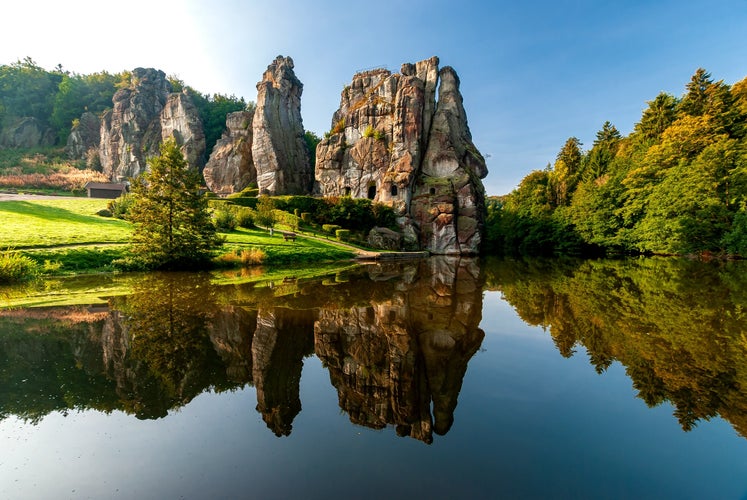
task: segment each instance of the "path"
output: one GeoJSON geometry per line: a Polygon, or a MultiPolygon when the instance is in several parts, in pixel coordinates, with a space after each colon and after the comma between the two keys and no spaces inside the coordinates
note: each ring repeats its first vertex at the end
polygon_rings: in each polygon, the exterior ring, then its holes
{"type": "Polygon", "coordinates": [[[294,233],[299,237],[313,239],[345,248],[351,251],[355,254],[355,258],[359,260],[391,260],[423,258],[430,256],[429,252],[409,252],[387,251],[381,251],[365,250],[339,241],[299,232],[294,233]]]}

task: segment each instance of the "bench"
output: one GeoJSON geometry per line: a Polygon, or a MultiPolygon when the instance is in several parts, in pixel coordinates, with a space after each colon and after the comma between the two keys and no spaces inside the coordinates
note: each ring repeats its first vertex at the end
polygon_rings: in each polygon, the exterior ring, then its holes
{"type": "Polygon", "coordinates": [[[282,234],[285,241],[295,241],[297,235],[295,233],[283,232],[282,234]]]}

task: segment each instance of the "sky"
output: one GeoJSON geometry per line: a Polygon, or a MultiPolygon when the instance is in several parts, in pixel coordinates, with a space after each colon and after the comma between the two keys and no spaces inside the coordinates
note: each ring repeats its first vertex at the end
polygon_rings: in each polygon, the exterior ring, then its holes
{"type": "Polygon", "coordinates": [[[330,128],[332,115],[339,106],[340,92],[358,70],[384,66],[397,73],[403,63],[439,56],[442,66],[452,66],[458,73],[473,142],[486,158],[490,175],[483,181],[489,195],[505,194],[514,189],[525,175],[552,162],[568,137],[577,137],[588,150],[605,121],[610,121],[624,134],[630,133],[646,105],[662,91],[681,97],[688,81],[700,66],[730,85],[747,77],[747,0],[673,1],[513,1],[373,0],[367,1],[311,0],[136,0],[112,2],[81,0],[23,0],[1,7],[0,64],[9,64],[28,56],[46,70],[61,64],[68,71],[85,74],[102,71],[116,72],[152,66],[204,93],[241,96],[250,101],[256,100],[256,84],[277,54],[294,58],[296,76],[303,82],[302,113],[305,128],[321,135],[330,128]]]}

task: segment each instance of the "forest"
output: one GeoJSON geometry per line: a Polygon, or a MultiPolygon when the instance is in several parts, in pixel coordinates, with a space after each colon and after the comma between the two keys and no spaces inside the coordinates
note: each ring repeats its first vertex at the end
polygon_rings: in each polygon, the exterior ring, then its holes
{"type": "MultiPolygon", "coordinates": [[[[73,125],[86,110],[98,115],[112,106],[112,98],[117,89],[130,86],[131,76],[129,71],[112,74],[105,71],[86,75],[70,72],[59,66],[50,71],[42,68],[31,58],[27,57],[14,63],[0,66],[0,131],[8,120],[20,117],[33,117],[41,123],[42,127],[51,129],[54,133],[53,144],[64,145],[73,125]]],[[[244,99],[220,94],[204,94],[187,85],[176,76],[168,76],[173,92],[187,91],[197,108],[202,121],[206,140],[206,153],[210,152],[225,128],[226,115],[231,112],[246,109],[248,103],[244,99]]]]}
{"type": "Polygon", "coordinates": [[[487,199],[487,247],[488,253],[549,255],[638,254],[715,256],[747,256],[747,78],[730,86],[722,81],[716,81],[702,68],[695,72],[680,98],[662,92],[649,102],[629,136],[623,136],[610,121],[604,123],[590,149],[585,151],[577,137],[570,137],[562,147],[553,164],[528,174],[511,194],[487,199]]]}

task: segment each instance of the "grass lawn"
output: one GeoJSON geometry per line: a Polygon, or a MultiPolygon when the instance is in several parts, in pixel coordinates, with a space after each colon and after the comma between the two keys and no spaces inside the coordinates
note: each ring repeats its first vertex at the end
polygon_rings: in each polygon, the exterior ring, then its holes
{"type": "Polygon", "coordinates": [[[352,258],[353,254],[350,250],[337,246],[333,243],[328,243],[308,238],[299,237],[294,241],[285,241],[280,231],[276,231],[272,238],[268,231],[262,230],[240,228],[226,235],[225,251],[251,247],[259,247],[267,254],[266,265],[289,265],[323,261],[331,261],[352,258]]]}
{"type": "Polygon", "coordinates": [[[128,241],[132,231],[132,225],[122,220],[97,216],[96,212],[106,207],[108,200],[81,198],[61,198],[57,200],[9,201],[0,201],[0,247],[20,249],[35,247],[51,247],[69,245],[104,243],[123,243],[128,241]]]}
{"type": "MultiPolygon", "coordinates": [[[[61,264],[59,274],[74,274],[95,271],[112,271],[111,261],[126,256],[128,242],[133,231],[131,223],[122,220],[97,216],[96,212],[106,207],[108,200],[69,197],[51,200],[5,201],[0,202],[0,250],[11,249],[20,250],[41,264],[46,260],[61,264]]],[[[266,230],[240,228],[225,235],[226,243],[220,253],[252,247],[259,248],[267,255],[263,263],[267,267],[282,267],[343,260],[352,258],[353,253],[334,244],[301,237],[294,241],[285,241],[279,230],[271,237],[266,230]]]]}

